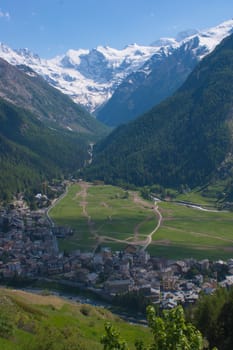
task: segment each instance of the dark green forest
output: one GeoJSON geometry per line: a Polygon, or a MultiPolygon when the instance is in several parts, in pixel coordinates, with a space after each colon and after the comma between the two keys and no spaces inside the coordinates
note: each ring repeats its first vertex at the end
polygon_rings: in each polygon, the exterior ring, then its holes
{"type": "Polygon", "coordinates": [[[218,288],[213,295],[203,295],[198,302],[193,308],[187,310],[186,314],[188,319],[200,330],[202,334],[208,341],[210,348],[216,346],[220,350],[228,350],[233,349],[233,335],[232,331],[233,327],[233,289],[221,288],[218,288]]]}
{"type": "Polygon", "coordinates": [[[4,200],[8,200],[15,194],[27,190],[27,191],[40,188],[42,181],[66,176],[77,170],[78,168],[82,167],[87,156],[88,139],[84,136],[79,135],[59,128],[55,129],[49,128],[27,111],[14,106],[1,99],[0,104],[0,198],[4,200]]]}

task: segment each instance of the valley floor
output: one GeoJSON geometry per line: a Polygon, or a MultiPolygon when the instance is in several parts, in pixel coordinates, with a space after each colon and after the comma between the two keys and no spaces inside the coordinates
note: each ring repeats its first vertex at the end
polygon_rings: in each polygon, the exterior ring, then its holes
{"type": "Polygon", "coordinates": [[[109,247],[115,250],[119,250],[131,245],[150,252],[154,256],[163,256],[169,258],[183,258],[192,257],[198,259],[208,258],[213,259],[219,258],[224,259],[232,257],[233,253],[233,239],[232,234],[233,216],[231,212],[206,209],[201,206],[171,202],[149,201],[142,199],[137,191],[125,191],[121,188],[107,185],[96,185],[82,181],[72,185],[64,198],[49,212],[52,220],[58,225],[71,227],[74,231],[73,235],[59,240],[59,246],[61,250],[71,251],[75,249],[81,249],[81,251],[95,251],[101,247],[109,247]]]}

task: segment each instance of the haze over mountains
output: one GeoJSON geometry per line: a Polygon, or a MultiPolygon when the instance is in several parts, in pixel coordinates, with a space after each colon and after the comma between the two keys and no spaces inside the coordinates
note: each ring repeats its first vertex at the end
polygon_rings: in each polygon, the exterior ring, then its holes
{"type": "Polygon", "coordinates": [[[43,77],[52,85],[71,97],[75,101],[96,114],[97,118],[111,126],[115,126],[134,118],[172,94],[184,81],[195,66],[204,56],[212,51],[221,40],[233,31],[233,20],[229,20],[216,27],[197,33],[191,30],[180,33],[177,38],[163,38],[149,46],[130,45],[122,50],[101,46],[91,50],[70,50],[62,56],[46,60],[25,49],[14,50],[1,43],[0,56],[13,65],[27,65],[43,77]]]}

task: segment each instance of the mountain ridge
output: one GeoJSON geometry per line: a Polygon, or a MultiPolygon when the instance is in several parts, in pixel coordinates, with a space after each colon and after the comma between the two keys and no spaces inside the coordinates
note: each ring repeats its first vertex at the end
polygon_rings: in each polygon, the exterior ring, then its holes
{"type": "Polygon", "coordinates": [[[69,50],[66,54],[47,60],[42,58],[26,49],[14,50],[3,44],[0,44],[0,56],[11,64],[16,65],[22,64],[27,65],[39,74],[43,76],[50,84],[59,89],[64,93],[69,95],[75,102],[81,104],[91,112],[98,106],[103,103],[109,98],[114,88],[115,84],[119,84],[118,80],[122,81],[126,75],[132,71],[137,69],[154,53],[158,51],[158,48],[149,46],[130,45],[124,49],[120,50],[107,47],[99,46],[95,49],[89,50],[69,50]],[[114,80],[111,79],[114,72],[114,80]],[[76,69],[80,66],[80,70],[76,69]]]}
{"type": "MultiPolygon", "coordinates": [[[[77,50],[70,49],[66,54],[50,59],[44,59],[26,49],[13,50],[6,45],[0,44],[0,56],[11,64],[16,65],[22,64],[30,67],[40,75],[41,75],[52,85],[64,93],[69,95],[75,102],[80,104],[92,112],[100,109],[111,97],[118,86],[124,81],[127,76],[133,72],[137,72],[154,54],[159,58],[160,53],[167,56],[191,37],[190,36],[180,41],[172,38],[159,47],[147,46],[143,46],[132,44],[121,50],[108,47],[98,46],[96,49],[88,50],[81,49],[77,50]],[[82,73],[77,69],[81,65],[82,73]]],[[[205,54],[209,52],[226,36],[228,32],[233,26],[233,21],[229,20],[221,24],[206,31],[202,31],[198,34],[203,33],[202,40],[203,45],[209,45],[209,48],[205,54]]],[[[187,33],[182,36],[187,36],[187,33]]]]}
{"type": "MultiPolygon", "coordinates": [[[[229,35],[233,32],[233,20],[229,20],[217,26],[201,32],[195,33],[190,36],[186,33],[181,34],[182,40],[178,40],[177,45],[173,46],[169,55],[165,55],[162,59],[154,55],[138,70],[127,77],[117,88],[111,97],[104,106],[97,111],[97,118],[109,126],[114,127],[133,119],[146,112],[155,105],[159,103],[166,98],[172,95],[182,84],[197,64],[219,44],[223,38],[229,35]]],[[[193,34],[193,31],[188,32],[193,34]]]]}
{"type": "Polygon", "coordinates": [[[104,140],[96,145],[92,164],[87,173],[87,178],[103,180],[112,183],[130,183],[142,186],[156,183],[166,187],[177,188],[182,185],[187,185],[192,188],[203,185],[212,180],[220,177],[230,184],[233,167],[232,109],[233,105],[233,35],[229,35],[214,51],[203,59],[194,70],[186,81],[176,93],[145,114],[135,120],[117,128],[104,140]]]}

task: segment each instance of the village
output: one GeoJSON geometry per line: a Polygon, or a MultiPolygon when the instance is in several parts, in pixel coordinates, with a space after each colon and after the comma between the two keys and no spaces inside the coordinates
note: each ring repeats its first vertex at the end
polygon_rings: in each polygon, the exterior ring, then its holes
{"type": "Polygon", "coordinates": [[[113,252],[109,247],[101,247],[95,253],[76,250],[69,254],[59,251],[57,240],[73,234],[72,230],[67,227],[52,227],[44,209],[32,211],[21,203],[17,205],[6,208],[0,210],[0,280],[3,284],[9,280],[32,280],[46,278],[69,286],[77,286],[83,289],[90,290],[105,299],[111,301],[115,296],[128,294],[141,295],[151,303],[157,304],[162,308],[172,308],[180,304],[187,304],[194,303],[199,297],[200,293],[211,294],[219,286],[227,287],[233,284],[233,258],[226,261],[211,261],[207,259],[200,261],[194,259],[178,260],[171,260],[150,256],[147,251],[131,245],[125,247],[124,251],[113,252]]]}

